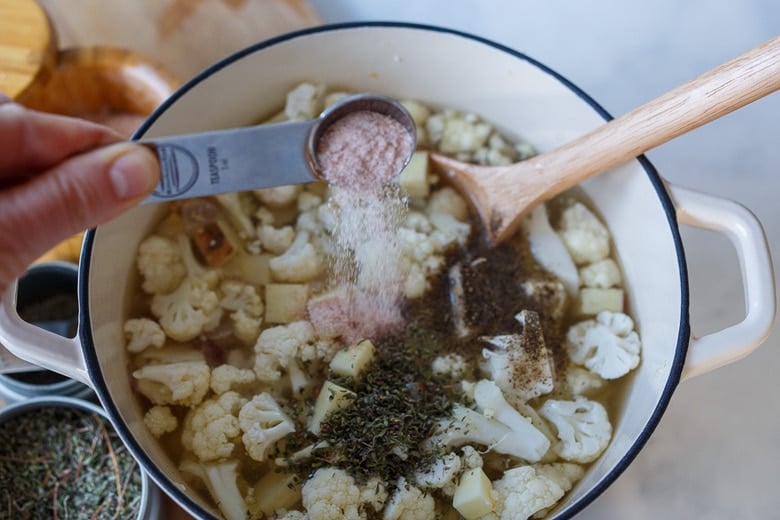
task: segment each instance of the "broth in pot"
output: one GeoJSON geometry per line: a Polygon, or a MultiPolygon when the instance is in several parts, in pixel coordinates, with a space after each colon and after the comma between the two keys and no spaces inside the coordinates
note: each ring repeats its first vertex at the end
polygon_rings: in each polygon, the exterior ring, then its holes
{"type": "MultiPolygon", "coordinates": [[[[314,184],[267,189],[170,203],[166,214],[139,246],[136,263],[140,277],[134,309],[124,325],[134,387],[148,428],[195,487],[210,498],[228,520],[251,518],[416,518],[543,518],[608,446],[612,433],[610,414],[625,379],[640,362],[641,341],[625,306],[621,272],[612,250],[609,231],[583,198],[569,193],[534,209],[514,238],[494,247],[488,244],[465,198],[444,183],[427,163],[427,149],[480,164],[507,164],[532,157],[535,150],[523,140],[509,140],[477,115],[401,99],[417,125],[417,151],[396,180],[379,186],[314,184]]],[[[276,121],[312,118],[344,94],[307,82],[292,89],[276,121]]]]}

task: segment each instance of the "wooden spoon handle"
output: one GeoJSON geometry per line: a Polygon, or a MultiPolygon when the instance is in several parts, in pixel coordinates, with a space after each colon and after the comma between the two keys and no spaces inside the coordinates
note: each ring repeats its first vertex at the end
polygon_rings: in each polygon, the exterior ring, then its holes
{"type": "Polygon", "coordinates": [[[541,155],[531,160],[543,175],[549,196],[555,195],[598,173],[627,161],[678,136],[714,120],[780,89],[780,35],[749,51],[563,146],[550,153],[541,155]]]}

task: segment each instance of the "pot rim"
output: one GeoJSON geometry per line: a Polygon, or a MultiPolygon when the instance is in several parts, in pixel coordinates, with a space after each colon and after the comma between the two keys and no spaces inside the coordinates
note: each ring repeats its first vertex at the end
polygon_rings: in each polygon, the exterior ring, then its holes
{"type": "MultiPolygon", "coordinates": [[[[617,464],[600,478],[595,485],[557,517],[561,520],[573,518],[603,493],[630,465],[647,442],[659,423],[681,378],[689,346],[690,334],[689,306],[690,302],[687,266],[675,208],[660,175],[644,154],[635,158],[646,173],[659,199],[667,219],[676,252],[681,284],[681,296],[680,323],[674,357],[671,363],[670,373],[655,407],[642,430],[617,464]]],[[[204,80],[249,55],[288,41],[321,33],[367,28],[416,30],[457,36],[492,48],[528,63],[553,77],[592,108],[605,121],[613,120],[613,116],[575,84],[549,67],[523,53],[489,39],[455,29],[426,24],[392,21],[359,21],[343,23],[327,24],[283,34],[251,45],[228,56],[206,68],[186,82],[157,108],[132,135],[132,140],[139,140],[160,116],[166,112],[175,102],[204,80]]],[[[87,369],[99,398],[121,438],[154,481],[180,505],[199,518],[214,518],[211,514],[183,493],[154,463],[123,421],[118,408],[111,400],[106,381],[101,373],[93,339],[87,304],[89,297],[88,279],[95,229],[89,229],[85,235],[80,261],[79,294],[79,333],[87,369]]]]}

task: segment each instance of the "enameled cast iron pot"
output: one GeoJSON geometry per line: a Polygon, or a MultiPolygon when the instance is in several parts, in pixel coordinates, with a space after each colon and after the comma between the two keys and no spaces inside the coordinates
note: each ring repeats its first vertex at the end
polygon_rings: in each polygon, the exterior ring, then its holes
{"type": "MultiPolygon", "coordinates": [[[[608,224],[623,272],[631,311],[643,340],[643,360],[630,381],[625,400],[614,421],[614,436],[610,446],[552,514],[555,519],[570,518],[603,492],[632,461],[657,425],[679,381],[737,360],[757,347],[768,336],[775,317],[774,279],[769,252],[761,225],[749,211],[735,203],[674,186],[663,180],[644,157],[585,182],[582,188],[608,224]],[[737,249],[747,305],[744,321],[700,338],[690,333],[688,277],[679,230],[679,223],[715,230],[728,236],[737,249]]],[[[265,41],[229,57],[196,76],[157,110],[135,136],[151,137],[252,124],[279,111],[287,91],[301,81],[314,81],[354,91],[370,91],[475,112],[511,135],[523,136],[543,152],[601,125],[610,116],[582,91],[548,68],[525,55],[474,36],[441,28],[395,23],[362,23],[314,28],[265,41]]],[[[218,513],[190,493],[176,469],[146,428],[130,386],[122,327],[129,301],[138,284],[134,263],[136,248],[160,215],[160,207],[151,205],[138,208],[87,234],[80,265],[80,333],[74,341],[52,336],[22,322],[14,311],[15,289],[8,290],[0,316],[0,340],[19,356],[92,385],[124,441],[159,485],[193,515],[207,518],[218,513]]]]}

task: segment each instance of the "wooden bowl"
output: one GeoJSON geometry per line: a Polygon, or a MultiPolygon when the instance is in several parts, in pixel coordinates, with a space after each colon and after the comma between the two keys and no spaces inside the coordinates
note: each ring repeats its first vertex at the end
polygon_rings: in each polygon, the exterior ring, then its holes
{"type": "MultiPolygon", "coordinates": [[[[29,108],[51,113],[85,118],[110,126],[128,139],[135,130],[154,109],[174,92],[181,82],[157,63],[138,53],[114,47],[97,46],[64,49],[58,52],[56,65],[44,79],[24,92],[16,101],[29,108]]],[[[83,233],[79,233],[53,248],[35,262],[58,260],[78,263],[83,233]]]]}

